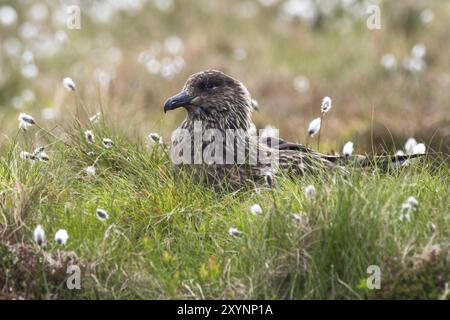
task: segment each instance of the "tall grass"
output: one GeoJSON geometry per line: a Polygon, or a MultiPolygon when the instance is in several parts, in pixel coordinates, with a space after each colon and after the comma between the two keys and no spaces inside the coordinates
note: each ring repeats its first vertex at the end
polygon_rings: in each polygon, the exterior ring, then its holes
{"type": "Polygon", "coordinates": [[[219,192],[194,183],[190,176],[173,170],[164,147],[139,138],[130,139],[103,120],[91,128],[96,138],[94,145],[86,143],[83,133],[87,124],[65,129],[65,141],[54,141],[48,134],[39,138],[41,142],[48,142],[49,162],[32,162],[18,158],[20,150],[33,150],[37,129],[19,133],[17,141],[3,147],[0,168],[1,211],[0,218],[0,296],[10,298],[173,298],[352,299],[386,297],[405,298],[416,297],[433,298],[442,297],[449,278],[447,253],[449,249],[449,169],[443,160],[437,163],[427,159],[389,173],[377,169],[366,171],[353,167],[346,176],[331,173],[299,178],[284,176],[276,178],[272,188],[249,188],[234,192],[219,192]],[[71,264],[80,265],[82,272],[81,290],[67,290],[66,285],[66,267],[71,264]],[[366,287],[367,269],[371,265],[380,266],[382,274],[381,290],[370,290],[366,287]],[[415,196],[420,204],[418,210],[412,213],[410,222],[399,220],[401,204],[410,196],[415,196]],[[41,224],[48,235],[43,249],[33,243],[32,234],[36,224],[41,224]],[[60,227],[69,231],[69,240],[65,246],[59,245],[51,238],[60,227]],[[313,202],[305,198],[304,189],[309,183],[315,186],[317,194],[313,202]],[[95,217],[96,208],[104,208],[110,215],[104,223],[95,217]],[[249,212],[253,203],[261,204],[263,215],[255,216],[249,212]],[[105,136],[115,141],[113,149],[105,149],[100,143],[105,136]],[[232,226],[244,232],[241,238],[229,235],[228,230],[232,226]],[[84,169],[95,163],[96,175],[89,177],[84,169]],[[439,253],[429,253],[430,245],[439,245],[439,253]],[[420,278],[425,267],[429,277],[420,278]],[[292,213],[300,214],[301,219],[293,219],[292,213]]]}

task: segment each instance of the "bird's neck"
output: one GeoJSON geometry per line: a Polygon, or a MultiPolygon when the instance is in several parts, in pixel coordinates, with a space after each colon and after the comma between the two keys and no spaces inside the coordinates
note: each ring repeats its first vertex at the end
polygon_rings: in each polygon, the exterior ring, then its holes
{"type": "Polygon", "coordinates": [[[189,112],[187,117],[182,124],[181,128],[191,131],[194,129],[194,126],[201,126],[203,130],[214,129],[223,131],[230,130],[242,130],[247,131],[252,124],[250,112],[232,112],[219,109],[208,109],[199,107],[189,112]]]}

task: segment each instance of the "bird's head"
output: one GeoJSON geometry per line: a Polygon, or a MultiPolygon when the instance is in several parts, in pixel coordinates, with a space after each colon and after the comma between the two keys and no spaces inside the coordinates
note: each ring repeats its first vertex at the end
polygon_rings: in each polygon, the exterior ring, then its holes
{"type": "Polygon", "coordinates": [[[191,75],[186,82],[181,92],[165,101],[164,112],[182,107],[186,109],[188,113],[188,119],[203,120],[211,120],[220,121],[227,126],[240,128],[247,127],[250,120],[250,115],[253,107],[251,98],[249,92],[241,82],[219,71],[213,70],[208,70],[191,75]]]}

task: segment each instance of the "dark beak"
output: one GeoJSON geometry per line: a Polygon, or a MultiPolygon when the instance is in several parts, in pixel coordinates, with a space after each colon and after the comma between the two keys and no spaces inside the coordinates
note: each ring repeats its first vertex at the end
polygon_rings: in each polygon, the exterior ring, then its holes
{"type": "Polygon", "coordinates": [[[164,105],[164,112],[166,113],[167,111],[176,109],[176,108],[188,105],[192,100],[194,97],[189,95],[186,91],[183,90],[183,91],[172,97],[167,100],[164,105]]]}

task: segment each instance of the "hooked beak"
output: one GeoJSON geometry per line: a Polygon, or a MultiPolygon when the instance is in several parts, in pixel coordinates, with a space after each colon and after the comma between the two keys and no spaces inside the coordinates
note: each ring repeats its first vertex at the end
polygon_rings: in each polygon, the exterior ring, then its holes
{"type": "Polygon", "coordinates": [[[167,111],[176,109],[176,108],[188,105],[195,97],[191,96],[184,90],[172,97],[167,100],[164,105],[164,112],[166,113],[167,111]]]}

